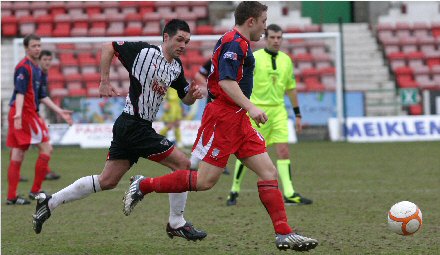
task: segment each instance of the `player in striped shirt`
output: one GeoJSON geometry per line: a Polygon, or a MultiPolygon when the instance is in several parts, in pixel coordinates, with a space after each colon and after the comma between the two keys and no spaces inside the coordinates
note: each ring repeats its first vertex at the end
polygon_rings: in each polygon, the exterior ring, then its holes
{"type": "Polygon", "coordinates": [[[318,244],[316,240],[299,235],[292,230],[288,223],[282,196],[278,188],[277,171],[267,153],[264,138],[251,126],[250,117],[258,126],[267,122],[267,115],[248,100],[252,92],[255,61],[250,45],[250,41],[258,41],[265,30],[267,17],[267,6],[255,1],[244,1],[239,4],[235,11],[235,25],[234,29],[224,34],[216,44],[212,58],[212,67],[208,80],[208,90],[213,101],[206,106],[196,141],[193,148],[193,154],[202,160],[197,171],[185,170],[180,170],[164,176],[150,178],[139,175],[133,176],[128,190],[124,198],[124,211],[130,214],[138,202],[147,194],[152,192],[161,193],[209,190],[217,183],[231,154],[235,154],[247,167],[255,172],[259,178],[257,183],[260,200],[265,207],[272,221],[275,232],[275,243],[277,248],[282,250],[289,249],[305,251],[315,248],[318,244]]]}
{"type": "MultiPolygon", "coordinates": [[[[163,42],[159,47],[145,42],[114,42],[103,45],[101,59],[101,81],[99,92],[101,96],[108,97],[119,95],[116,89],[109,83],[109,72],[112,59],[115,55],[129,72],[130,82],[129,92],[126,98],[126,103],[122,113],[115,122],[113,128],[113,138],[104,168],[100,175],[92,175],[80,178],[69,186],[51,196],[41,195],[38,200],[35,214],[33,218],[34,229],[37,234],[41,232],[43,223],[49,218],[53,210],[61,204],[80,199],[97,192],[115,188],[123,176],[140,157],[146,158],[168,167],[172,170],[189,168],[190,164],[189,159],[168,140],[153,129],[152,125],[167,90],[171,87],[176,89],[181,100],[186,104],[191,104],[207,95],[206,88],[193,84],[188,84],[185,78],[182,64],[179,57],[184,51],[190,40],[190,30],[188,25],[184,20],[173,19],[165,25],[163,32],[163,42]]],[[[178,236],[191,240],[202,240],[207,234],[203,231],[197,230],[191,223],[186,221],[183,216],[188,192],[170,194],[170,215],[166,230],[169,237],[178,236]]]]}

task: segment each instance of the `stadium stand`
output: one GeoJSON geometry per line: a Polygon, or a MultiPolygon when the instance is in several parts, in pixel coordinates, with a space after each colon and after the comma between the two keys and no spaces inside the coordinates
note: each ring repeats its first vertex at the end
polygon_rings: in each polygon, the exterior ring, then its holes
{"type": "MultiPolygon", "coordinates": [[[[388,15],[380,17],[376,30],[377,38],[383,49],[384,55],[389,64],[390,72],[394,75],[396,83],[396,87],[400,89],[411,88],[419,89],[421,95],[423,90],[427,89],[432,90],[440,90],[440,81],[438,74],[440,67],[440,23],[439,2],[425,3],[405,2],[404,13],[401,8],[391,9],[388,15]],[[423,12],[425,15],[418,15],[423,12]]],[[[423,110],[421,104],[408,107],[408,112],[413,115],[423,114],[423,110]]]]}
{"type": "MultiPolygon", "coordinates": [[[[366,116],[406,114],[400,108],[397,90],[401,88],[438,89],[440,80],[440,24],[437,1],[423,7],[433,9],[422,17],[412,18],[422,8],[416,3],[409,2],[404,15],[401,9],[391,8],[388,14],[379,18],[377,26],[371,27],[366,23],[344,24],[344,51],[346,90],[351,91],[364,91],[366,100],[366,116]]],[[[79,37],[130,36],[160,36],[162,23],[174,17],[185,19],[189,24],[194,34],[203,35],[220,34],[226,32],[233,24],[233,18],[230,12],[218,20],[210,20],[210,5],[217,4],[206,1],[174,2],[170,1],[119,1],[61,1],[7,2],[3,1],[1,5],[2,9],[2,37],[7,38],[21,37],[27,33],[36,33],[43,37],[79,37]]],[[[47,45],[55,54],[54,65],[50,70],[50,92],[53,97],[60,99],[65,96],[97,96],[97,90],[100,53],[97,44],[83,43],[66,43],[54,45],[47,45]]],[[[307,40],[303,39],[290,39],[283,49],[293,58],[295,65],[295,74],[299,91],[334,91],[336,82],[335,53],[335,45],[324,39],[307,40]]],[[[294,9],[287,10],[278,2],[268,2],[270,23],[280,23],[286,33],[331,32],[338,31],[338,27],[332,24],[318,25],[312,23],[311,18],[302,16],[300,10],[294,9]]],[[[182,59],[188,79],[192,79],[199,67],[212,53],[213,42],[192,42],[182,59]]],[[[112,63],[111,78],[123,95],[127,92],[129,82],[124,68],[117,60],[112,63]]],[[[8,84],[5,89],[2,83],[2,90],[10,90],[10,71],[4,75],[8,84]]],[[[264,41],[252,44],[255,49],[263,47],[264,41]]],[[[4,53],[2,44],[2,55],[9,59],[12,51],[4,53]]],[[[417,113],[417,110],[407,108],[410,113],[417,113]]]]}
{"type": "MultiPolygon", "coordinates": [[[[16,23],[16,29],[2,29],[3,36],[21,36],[27,33],[37,33],[43,36],[64,37],[109,36],[123,36],[160,35],[161,29],[161,20],[179,17],[187,20],[194,34],[207,35],[225,33],[231,26],[226,24],[233,22],[233,18],[229,17],[220,21],[220,25],[216,26],[206,23],[208,16],[208,2],[169,2],[165,1],[155,2],[122,1],[120,2],[57,2],[40,2],[36,4],[9,2],[3,5],[7,15],[2,15],[2,22],[5,27],[7,22],[12,28],[16,23]],[[19,8],[25,17],[18,22],[13,18],[19,8]],[[40,16],[34,17],[37,9],[40,16]]],[[[50,91],[54,90],[54,96],[91,96],[96,95],[96,86],[91,86],[96,80],[89,78],[98,75],[99,51],[86,44],[58,44],[55,50],[55,58],[59,60],[59,65],[54,66],[50,72],[51,81],[56,81],[55,86],[50,86],[50,91]],[[65,87],[60,86],[64,81],[65,87]],[[65,76],[63,81],[60,76],[65,76]]],[[[335,70],[332,58],[328,53],[329,48],[324,41],[315,41],[295,40],[292,48],[285,49],[295,61],[296,72],[298,87],[301,91],[314,91],[335,90],[335,70]]],[[[321,32],[321,26],[311,24],[310,18],[302,18],[299,11],[292,11],[286,16],[279,15],[282,11],[279,4],[270,3],[271,7],[269,15],[283,24],[290,24],[283,28],[288,32],[321,32]],[[294,24],[285,20],[295,20],[294,24]]],[[[212,53],[213,41],[202,44],[192,42],[190,47],[182,58],[188,78],[191,79],[200,67],[212,53]]],[[[126,93],[128,81],[113,77],[122,93],[126,93]]],[[[126,72],[119,62],[115,61],[112,68],[118,72],[122,73],[126,72]]],[[[263,43],[252,45],[257,48],[262,47],[263,43]]]]}

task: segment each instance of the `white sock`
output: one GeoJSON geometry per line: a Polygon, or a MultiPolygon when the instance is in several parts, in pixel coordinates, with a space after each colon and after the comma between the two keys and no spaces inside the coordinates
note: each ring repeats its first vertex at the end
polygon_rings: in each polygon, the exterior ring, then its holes
{"type": "Polygon", "coordinates": [[[193,155],[195,154],[192,154],[190,160],[191,163],[190,168],[192,170],[197,170],[200,162],[201,160],[197,157],[193,155]]]}
{"type": "Polygon", "coordinates": [[[184,192],[180,193],[169,193],[170,211],[169,222],[170,226],[174,229],[184,226],[186,222],[183,216],[184,211],[186,203],[188,192],[184,192]]]}
{"type": "Polygon", "coordinates": [[[50,211],[52,211],[62,203],[67,203],[72,201],[81,199],[86,197],[92,193],[95,193],[101,191],[101,188],[98,179],[99,175],[91,175],[93,176],[88,176],[80,178],[70,185],[52,195],[52,197],[48,203],[50,211]]]}

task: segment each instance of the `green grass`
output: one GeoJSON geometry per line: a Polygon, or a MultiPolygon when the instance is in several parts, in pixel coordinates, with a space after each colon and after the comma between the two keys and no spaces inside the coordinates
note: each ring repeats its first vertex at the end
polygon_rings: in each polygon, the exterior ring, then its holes
{"type": "MultiPolygon", "coordinates": [[[[286,208],[290,223],[302,233],[318,239],[321,244],[311,254],[440,254],[440,142],[360,144],[317,142],[304,142],[291,147],[294,169],[294,181],[296,190],[305,196],[314,199],[314,205],[286,208]],[[386,213],[393,204],[402,200],[408,200],[417,204],[423,212],[424,227],[413,236],[403,237],[388,231],[386,224],[386,213]]],[[[168,196],[164,194],[151,194],[146,197],[129,217],[123,216],[121,200],[131,174],[142,174],[152,176],[162,175],[168,172],[163,166],[142,159],[123,179],[115,190],[94,194],[85,199],[62,205],[54,211],[51,218],[45,223],[42,233],[37,235],[32,231],[31,217],[35,207],[35,202],[30,206],[6,206],[8,151],[2,149],[2,234],[2,254],[192,254],[284,254],[275,249],[273,229],[269,218],[258,197],[255,174],[248,172],[236,207],[226,207],[225,202],[231,183],[232,176],[223,175],[218,184],[211,191],[190,193],[186,210],[186,218],[209,233],[203,242],[188,242],[179,238],[169,240],[164,231],[168,216],[168,196]]],[[[43,187],[48,193],[53,193],[83,176],[100,173],[108,150],[81,150],[77,148],[56,148],[51,161],[51,168],[62,175],[61,180],[44,182],[43,187]]],[[[37,151],[32,148],[28,153],[22,167],[22,175],[32,179],[37,151]]],[[[19,192],[26,195],[32,185],[28,182],[19,184],[19,192]]],[[[235,157],[231,156],[228,167],[232,168],[235,157]]]]}

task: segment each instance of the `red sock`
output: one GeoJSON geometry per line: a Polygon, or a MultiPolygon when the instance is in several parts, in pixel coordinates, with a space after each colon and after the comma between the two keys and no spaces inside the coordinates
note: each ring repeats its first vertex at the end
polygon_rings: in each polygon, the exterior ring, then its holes
{"type": "Polygon", "coordinates": [[[139,186],[142,193],[145,194],[153,192],[160,193],[179,193],[187,191],[196,191],[197,177],[197,171],[185,170],[177,170],[172,173],[163,176],[152,178],[147,178],[141,181],[139,186]]]}
{"type": "Polygon", "coordinates": [[[11,160],[8,169],[8,192],[7,199],[12,200],[16,199],[17,195],[17,188],[19,181],[20,177],[20,173],[21,163],[23,162],[11,160]]]}
{"type": "Polygon", "coordinates": [[[276,233],[284,235],[293,232],[287,222],[287,218],[285,210],[284,204],[281,193],[278,188],[278,180],[268,180],[266,181],[260,181],[257,183],[259,195],[261,202],[262,202],[271,218],[276,233]]]}
{"type": "Polygon", "coordinates": [[[36,162],[35,169],[35,176],[33,185],[30,191],[35,193],[40,191],[41,189],[42,184],[45,179],[48,169],[48,165],[50,158],[50,156],[46,154],[40,154],[36,162]]]}

